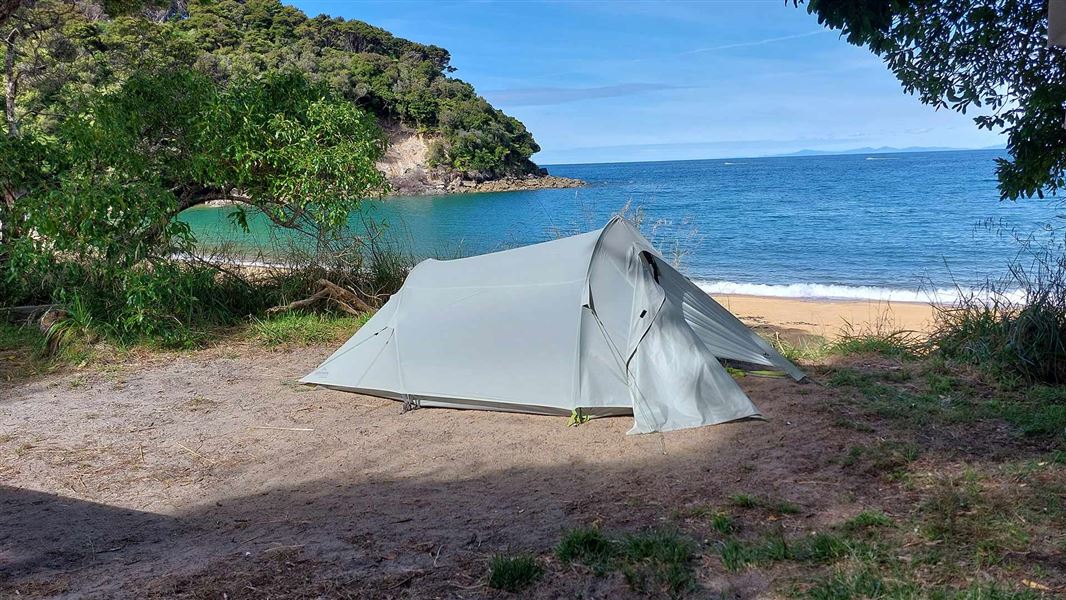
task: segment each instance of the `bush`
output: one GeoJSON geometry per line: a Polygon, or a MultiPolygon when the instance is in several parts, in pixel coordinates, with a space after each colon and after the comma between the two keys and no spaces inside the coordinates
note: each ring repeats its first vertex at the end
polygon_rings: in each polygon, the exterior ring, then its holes
{"type": "Polygon", "coordinates": [[[518,592],[536,582],[543,574],[543,569],[532,555],[520,554],[515,556],[495,555],[492,559],[489,580],[489,586],[493,588],[511,592],[518,592]]]}
{"type": "Polygon", "coordinates": [[[1008,276],[1002,281],[986,283],[980,290],[966,295],[955,305],[939,310],[932,342],[945,359],[973,365],[997,381],[1010,385],[1038,383],[1066,384],[1066,253],[1060,247],[1036,255],[1028,266],[1018,261],[1010,265],[1008,276]]]}
{"type": "MultiPolygon", "coordinates": [[[[332,340],[340,329],[350,329],[354,323],[336,320],[336,316],[283,315],[263,321],[257,320],[268,308],[310,296],[316,289],[315,281],[325,279],[358,292],[372,306],[379,306],[401,286],[413,261],[376,234],[366,237],[321,241],[312,247],[293,242],[275,247],[270,258],[258,261],[274,265],[269,267],[240,267],[224,252],[214,252],[211,260],[175,260],[144,261],[130,267],[120,267],[101,261],[44,261],[23,266],[19,280],[22,284],[6,300],[12,304],[58,304],[68,315],[58,327],[65,337],[102,339],[121,345],[144,343],[173,348],[193,347],[203,342],[212,329],[255,321],[254,333],[269,346],[285,343],[313,343],[332,340]]],[[[330,305],[323,303],[313,308],[336,312],[330,305]]]]}

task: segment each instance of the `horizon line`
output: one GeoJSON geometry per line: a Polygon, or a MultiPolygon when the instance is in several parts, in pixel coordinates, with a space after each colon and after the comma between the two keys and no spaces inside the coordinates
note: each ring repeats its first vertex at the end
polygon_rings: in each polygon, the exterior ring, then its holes
{"type": "Polygon", "coordinates": [[[815,154],[797,154],[797,152],[805,152],[807,149],[785,154],[768,154],[740,156],[643,160],[611,160],[588,162],[571,162],[535,163],[541,167],[616,164],[658,163],[675,162],[693,162],[723,160],[745,160],[769,158],[815,158],[833,156],[861,156],[865,154],[912,154],[958,152],[1002,151],[1007,149],[1003,147],[977,147],[975,148],[948,148],[917,150],[909,150],[899,149],[890,151],[858,152],[854,149],[850,150],[832,151],[810,150],[815,154]]]}

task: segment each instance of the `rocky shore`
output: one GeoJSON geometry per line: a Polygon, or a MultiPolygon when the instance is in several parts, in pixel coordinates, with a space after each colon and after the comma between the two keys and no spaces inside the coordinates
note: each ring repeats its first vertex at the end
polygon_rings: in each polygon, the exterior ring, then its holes
{"type": "Polygon", "coordinates": [[[462,179],[457,177],[446,181],[435,181],[427,179],[393,181],[391,196],[408,196],[516,191],[542,189],[574,188],[584,186],[585,182],[578,179],[548,175],[530,175],[523,177],[511,177],[493,180],[477,181],[462,179]]]}
{"type": "Polygon", "coordinates": [[[388,148],[384,156],[377,166],[386,176],[390,184],[390,196],[415,196],[488,192],[498,192],[558,188],[571,188],[583,186],[582,180],[549,175],[544,169],[526,175],[487,180],[466,179],[455,173],[428,166],[428,140],[423,135],[408,129],[395,127],[388,130],[388,148]]]}

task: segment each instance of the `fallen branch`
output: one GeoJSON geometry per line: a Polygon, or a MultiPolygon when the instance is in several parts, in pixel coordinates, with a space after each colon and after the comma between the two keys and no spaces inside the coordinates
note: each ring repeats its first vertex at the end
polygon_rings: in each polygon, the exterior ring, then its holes
{"type": "Polygon", "coordinates": [[[315,282],[318,290],[313,294],[305,299],[294,301],[286,305],[276,306],[267,310],[267,314],[275,314],[308,307],[322,300],[331,301],[342,310],[353,315],[360,315],[373,309],[369,304],[353,292],[324,279],[320,279],[315,282]]]}

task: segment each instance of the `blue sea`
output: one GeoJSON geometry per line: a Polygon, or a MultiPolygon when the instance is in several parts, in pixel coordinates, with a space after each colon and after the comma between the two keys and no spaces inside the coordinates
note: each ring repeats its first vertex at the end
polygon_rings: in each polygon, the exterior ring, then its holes
{"type": "MultiPolygon", "coordinates": [[[[999,201],[994,161],[1003,151],[954,151],[918,153],[785,157],[548,166],[552,174],[586,180],[584,188],[388,199],[364,204],[365,215],[388,226],[391,235],[421,257],[465,256],[530,244],[600,227],[614,214],[627,207],[630,215],[640,214],[644,230],[669,258],[679,254],[681,269],[708,291],[794,297],[908,300],[951,299],[956,284],[966,289],[1002,275],[1021,249],[1017,239],[1033,236],[1041,243],[1056,238],[1055,225],[1063,208],[1058,200],[999,201]]],[[[246,248],[267,246],[273,233],[264,219],[253,219],[251,235],[236,231],[225,216],[232,210],[224,207],[189,210],[183,215],[205,246],[224,239],[246,248]]],[[[362,217],[353,214],[353,227],[359,230],[362,217]]]]}

